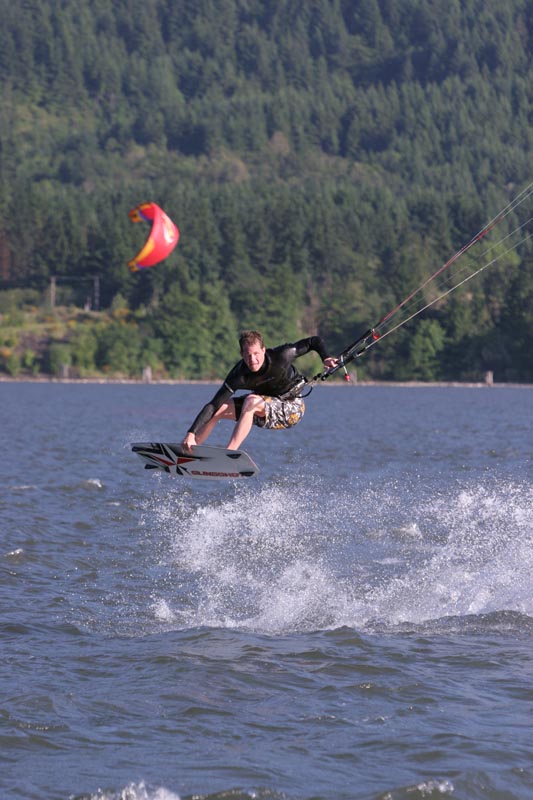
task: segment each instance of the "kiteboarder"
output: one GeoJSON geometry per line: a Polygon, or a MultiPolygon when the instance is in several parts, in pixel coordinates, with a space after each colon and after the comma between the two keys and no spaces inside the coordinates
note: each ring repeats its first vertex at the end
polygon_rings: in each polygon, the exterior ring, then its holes
{"type": "Polygon", "coordinates": [[[204,443],[220,419],[228,419],[237,422],[226,449],[238,449],[249,433],[253,424],[266,429],[281,429],[293,427],[301,420],[305,410],[305,404],[300,394],[305,381],[292,364],[295,359],[311,351],[317,352],[328,370],[337,365],[338,359],[328,356],[322,337],[312,336],[292,343],[266,349],[261,332],[250,330],[240,333],[239,342],[242,359],[234,366],[211,401],[204,406],[190,427],[182,443],[188,449],[195,445],[204,443]],[[248,394],[232,397],[237,390],[252,390],[248,394]]]}

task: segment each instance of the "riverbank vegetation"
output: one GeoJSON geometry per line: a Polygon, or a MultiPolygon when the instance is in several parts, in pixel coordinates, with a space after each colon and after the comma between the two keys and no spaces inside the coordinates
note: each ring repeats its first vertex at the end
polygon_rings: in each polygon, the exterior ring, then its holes
{"type": "MultiPolygon", "coordinates": [[[[529,0],[369,0],[293,2],[150,0],[100,0],[91,4],[37,0],[22,4],[0,0],[3,24],[0,33],[0,369],[8,374],[140,375],[147,366],[159,377],[220,378],[237,358],[236,337],[242,327],[260,328],[270,345],[319,332],[336,353],[379,319],[483,227],[531,178],[533,134],[533,2],[529,0]],[[132,275],[126,267],[147,232],[131,225],[127,211],[148,199],[159,203],[180,227],[180,244],[164,264],[132,275]]],[[[527,243],[509,253],[481,276],[374,348],[358,364],[361,376],[378,379],[478,380],[490,369],[498,381],[533,381],[533,252],[527,243]]]]}

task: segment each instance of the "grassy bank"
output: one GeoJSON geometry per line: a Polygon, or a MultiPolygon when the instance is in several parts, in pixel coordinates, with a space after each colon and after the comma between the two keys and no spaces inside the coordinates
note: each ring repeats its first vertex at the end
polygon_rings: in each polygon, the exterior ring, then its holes
{"type": "Polygon", "coordinates": [[[39,307],[24,303],[21,307],[0,311],[0,378],[75,378],[79,379],[140,378],[145,368],[157,377],[167,377],[163,366],[149,347],[142,347],[142,312],[132,313],[124,308],[116,307],[108,311],[90,311],[68,306],[60,306],[52,308],[39,307]]]}

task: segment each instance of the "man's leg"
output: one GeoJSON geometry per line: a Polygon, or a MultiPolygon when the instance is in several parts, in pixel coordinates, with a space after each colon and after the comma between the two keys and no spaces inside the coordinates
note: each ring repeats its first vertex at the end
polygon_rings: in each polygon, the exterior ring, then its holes
{"type": "Polygon", "coordinates": [[[234,429],[233,434],[227,446],[227,449],[238,449],[250,432],[253,424],[254,416],[264,417],[266,415],[264,399],[258,395],[250,394],[245,398],[239,420],[234,429]]]}
{"type": "Polygon", "coordinates": [[[216,424],[222,419],[229,419],[235,421],[236,418],[235,413],[235,408],[233,400],[230,400],[227,404],[223,404],[215,413],[213,417],[200,429],[196,435],[196,441],[198,445],[203,444],[208,438],[216,424]]]}

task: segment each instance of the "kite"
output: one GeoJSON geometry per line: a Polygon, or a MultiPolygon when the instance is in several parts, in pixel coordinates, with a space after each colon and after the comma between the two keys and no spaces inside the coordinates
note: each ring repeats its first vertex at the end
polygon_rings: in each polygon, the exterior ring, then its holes
{"type": "Polygon", "coordinates": [[[180,233],[178,228],[162,209],[152,201],[138,205],[128,213],[133,222],[152,221],[152,227],[148,238],[140,252],[127,264],[133,272],[153,266],[168,257],[178,243],[180,233]]]}

